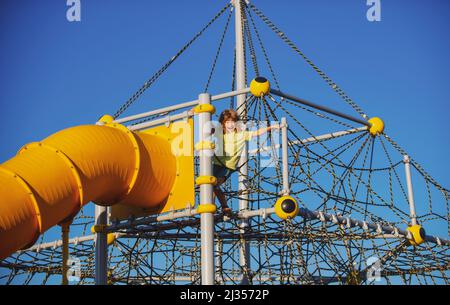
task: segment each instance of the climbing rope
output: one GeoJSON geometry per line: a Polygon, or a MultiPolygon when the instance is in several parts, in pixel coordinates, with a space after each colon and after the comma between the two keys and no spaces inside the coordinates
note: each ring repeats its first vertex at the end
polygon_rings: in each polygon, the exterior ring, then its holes
{"type": "Polygon", "coordinates": [[[205,86],[204,92],[208,92],[208,89],[215,70],[219,56],[220,55],[224,40],[229,27],[229,25],[233,11],[232,9],[231,9],[228,15],[223,33],[222,34],[216,53],[208,78],[207,82],[205,86]]]}
{"type": "Polygon", "coordinates": [[[154,82],[170,67],[172,63],[184,53],[204,32],[231,6],[229,2],[225,7],[220,10],[197,34],[188,42],[172,57],[153,75],[143,84],[141,88],[132,95],[115,113],[113,117],[116,118],[118,117],[134,103],[154,82]]]}
{"type": "Polygon", "coordinates": [[[276,25],[257,8],[254,4],[250,3],[249,6],[262,21],[283,41],[292,49],[305,60],[334,91],[346,102],[365,119],[368,119],[368,117],[362,110],[338,85],[317,66],[287,37],[285,33],[280,30],[276,25]]]}

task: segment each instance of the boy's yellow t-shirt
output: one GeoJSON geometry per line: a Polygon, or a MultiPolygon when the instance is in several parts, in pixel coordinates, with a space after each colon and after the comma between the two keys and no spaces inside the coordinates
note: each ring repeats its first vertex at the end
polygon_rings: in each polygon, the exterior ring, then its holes
{"type": "Polygon", "coordinates": [[[216,157],[213,158],[213,163],[221,166],[225,166],[230,169],[235,170],[240,157],[245,145],[247,141],[251,140],[254,133],[253,131],[241,131],[228,133],[223,134],[223,154],[220,148],[218,152],[216,150],[216,157]]]}

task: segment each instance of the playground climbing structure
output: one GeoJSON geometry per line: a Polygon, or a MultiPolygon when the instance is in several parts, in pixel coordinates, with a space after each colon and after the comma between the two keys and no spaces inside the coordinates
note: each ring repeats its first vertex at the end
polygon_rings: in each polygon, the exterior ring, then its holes
{"type": "Polygon", "coordinates": [[[389,124],[376,115],[369,116],[252,2],[235,0],[227,4],[189,41],[153,75],[112,116],[104,115],[96,124],[73,127],[59,132],[41,141],[24,146],[15,157],[0,165],[0,255],[0,284],[42,284],[60,282],[64,284],[332,284],[449,284],[449,221],[448,190],[436,181],[388,134],[389,124]],[[204,91],[193,93],[194,100],[128,116],[122,116],[159,78],[179,57],[211,27],[220,21],[224,23],[204,91]],[[211,139],[211,129],[205,127],[224,108],[235,108],[247,125],[280,122],[281,130],[258,139],[244,150],[237,173],[223,186],[233,213],[229,216],[216,209],[212,192],[216,179],[212,174],[212,158],[215,146],[211,139]],[[313,70],[351,111],[341,111],[301,97],[302,91],[282,87],[265,45],[259,25],[265,26],[313,70]],[[231,88],[214,95],[208,93],[234,16],[235,27],[231,88]],[[180,134],[187,140],[173,152],[173,147],[180,134]],[[42,162],[51,167],[35,167],[42,162]]]}

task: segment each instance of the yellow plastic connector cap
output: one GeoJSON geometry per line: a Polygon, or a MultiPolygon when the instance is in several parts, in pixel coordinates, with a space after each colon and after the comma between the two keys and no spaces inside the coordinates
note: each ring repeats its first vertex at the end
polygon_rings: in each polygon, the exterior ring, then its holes
{"type": "Polygon", "coordinates": [[[370,134],[373,136],[379,135],[379,134],[383,133],[384,129],[385,126],[383,121],[379,118],[377,117],[376,117],[369,119],[368,123],[369,122],[371,125],[371,127],[369,129],[370,134]]]}
{"type": "Polygon", "coordinates": [[[212,204],[200,204],[197,209],[197,211],[199,214],[206,213],[215,213],[217,209],[216,205],[212,204]]]}
{"type": "Polygon", "coordinates": [[[261,97],[268,94],[270,91],[270,84],[269,82],[266,78],[262,77],[257,77],[251,81],[250,88],[251,93],[256,97],[261,97]]]}
{"type": "Polygon", "coordinates": [[[214,114],[216,110],[214,106],[210,104],[201,104],[194,107],[194,112],[198,114],[199,113],[210,112],[208,113],[214,114]]]}
{"type": "Polygon", "coordinates": [[[96,233],[100,233],[104,232],[105,226],[106,225],[93,225],[91,228],[91,233],[95,234],[96,233]]]}
{"type": "MultiPolygon", "coordinates": [[[[105,226],[103,225],[93,225],[91,228],[91,233],[95,234],[96,233],[100,233],[104,231],[105,226]]],[[[116,234],[114,233],[108,233],[107,236],[107,245],[111,245],[116,239],[116,234]]]]}
{"type": "Polygon", "coordinates": [[[114,117],[110,115],[104,115],[97,121],[100,122],[104,124],[108,124],[114,121],[114,117]]]}
{"type": "Polygon", "coordinates": [[[109,245],[113,244],[116,239],[116,234],[114,233],[111,233],[107,234],[107,245],[109,245]]]}
{"type": "Polygon", "coordinates": [[[425,239],[424,239],[426,234],[424,229],[422,226],[418,225],[413,225],[407,228],[407,230],[411,233],[412,237],[409,241],[411,244],[412,245],[416,246],[419,245],[425,241],[425,239]]]}
{"type": "Polygon", "coordinates": [[[200,176],[196,178],[196,184],[198,185],[209,184],[216,185],[217,183],[217,178],[213,176],[200,176]]]}
{"type": "Polygon", "coordinates": [[[289,196],[283,196],[278,199],[275,204],[275,211],[276,215],[282,219],[286,220],[287,219],[293,218],[298,214],[299,210],[299,208],[297,202],[293,197],[289,196]]]}

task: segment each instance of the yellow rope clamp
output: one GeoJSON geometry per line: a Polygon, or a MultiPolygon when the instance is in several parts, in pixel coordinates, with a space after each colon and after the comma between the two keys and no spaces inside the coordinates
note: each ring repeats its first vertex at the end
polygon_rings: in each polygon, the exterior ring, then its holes
{"type": "Polygon", "coordinates": [[[256,97],[261,97],[268,94],[270,91],[270,84],[269,82],[266,78],[262,77],[257,77],[251,81],[250,88],[251,93],[256,97]]]}
{"type": "Polygon", "coordinates": [[[216,185],[217,183],[217,178],[213,176],[200,176],[196,178],[196,184],[198,185],[209,184],[216,185]]]}
{"type": "Polygon", "coordinates": [[[199,214],[206,213],[215,213],[217,209],[217,208],[215,204],[200,204],[197,209],[197,213],[199,214]]]}
{"type": "MultiPolygon", "coordinates": [[[[101,233],[105,231],[106,225],[93,225],[91,228],[91,233],[95,234],[96,233],[101,233]]],[[[109,245],[113,244],[116,239],[116,234],[114,233],[108,233],[107,236],[107,245],[109,245]]]]}
{"type": "Polygon", "coordinates": [[[114,233],[111,233],[107,234],[107,245],[110,245],[114,243],[112,242],[114,242],[116,238],[116,234],[114,233]]]}
{"type": "Polygon", "coordinates": [[[377,117],[373,117],[375,118],[371,118],[368,122],[372,125],[371,126],[369,129],[369,131],[372,136],[376,136],[382,133],[383,133],[384,129],[385,126],[383,121],[379,118],[377,117]]]}
{"type": "Polygon", "coordinates": [[[194,107],[194,111],[196,114],[201,113],[208,112],[212,114],[214,114],[216,110],[214,106],[210,104],[201,104],[194,107]]]}
{"type": "Polygon", "coordinates": [[[213,142],[209,141],[203,141],[196,143],[195,148],[197,151],[201,150],[205,150],[209,149],[214,150],[215,148],[215,144],[213,142]]]}
{"type": "Polygon", "coordinates": [[[278,217],[285,220],[289,218],[293,218],[297,215],[299,211],[299,207],[296,200],[293,197],[289,196],[283,196],[278,199],[275,204],[275,212],[278,217]]]}
{"type": "Polygon", "coordinates": [[[407,230],[411,233],[412,237],[412,239],[409,239],[410,244],[416,246],[421,244],[425,241],[424,239],[426,234],[425,231],[422,226],[418,225],[414,225],[407,228],[407,230]]]}

